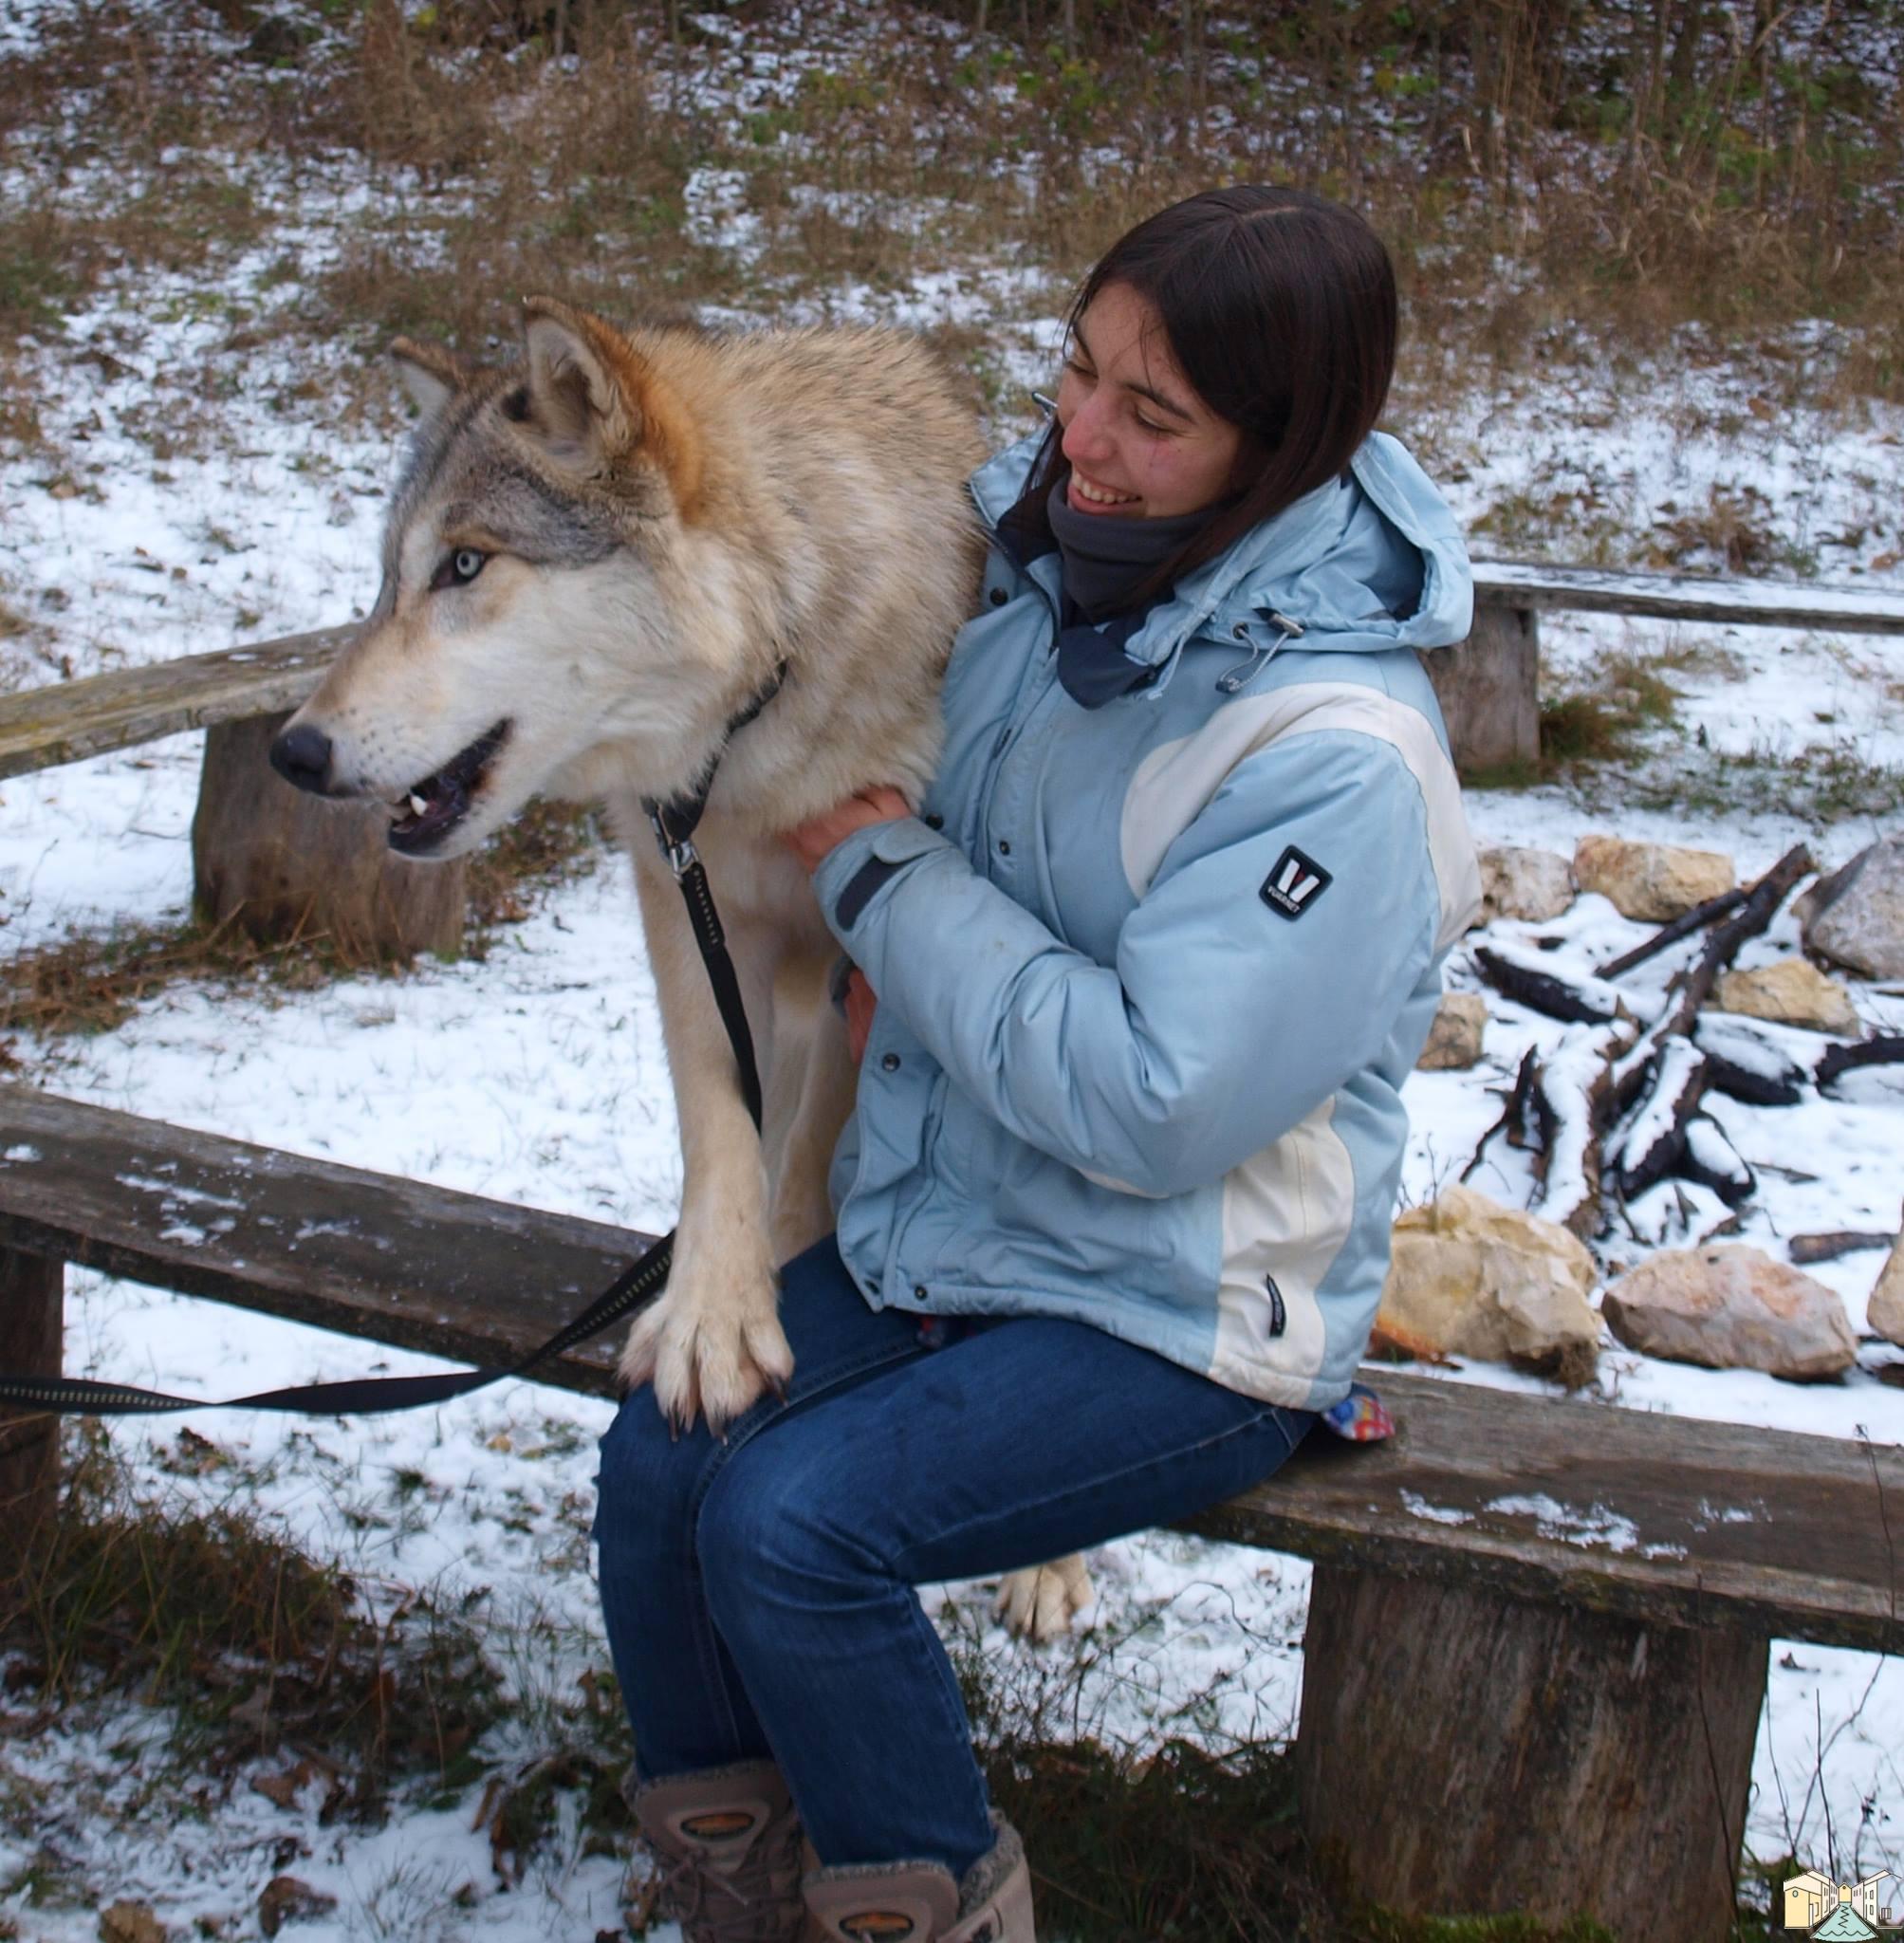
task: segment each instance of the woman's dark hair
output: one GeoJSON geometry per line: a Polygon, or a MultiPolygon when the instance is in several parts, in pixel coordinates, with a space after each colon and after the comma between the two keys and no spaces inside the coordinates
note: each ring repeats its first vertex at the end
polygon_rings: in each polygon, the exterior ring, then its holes
{"type": "MultiPolygon", "coordinates": [[[[1396,286],[1387,250],[1364,219],[1348,208],[1302,190],[1244,185],[1204,192],[1162,210],[1125,233],[1094,267],[1071,308],[1068,332],[1106,286],[1124,285],[1155,309],[1176,366],[1210,409],[1241,430],[1260,467],[1241,495],[1146,583],[1140,597],[1153,598],[1255,526],[1343,472],[1382,411],[1393,373],[1397,331],[1396,286]]],[[[1026,540],[1048,540],[1047,497],[1070,471],[1054,419],[1024,496],[1007,518],[1026,540]]]]}

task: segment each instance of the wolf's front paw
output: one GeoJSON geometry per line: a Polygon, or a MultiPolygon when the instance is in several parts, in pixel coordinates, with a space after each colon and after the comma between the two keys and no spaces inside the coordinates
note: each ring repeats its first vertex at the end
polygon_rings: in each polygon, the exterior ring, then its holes
{"type": "Polygon", "coordinates": [[[995,1604],[1010,1631],[1043,1644],[1061,1636],[1068,1629],[1071,1619],[1090,1602],[1094,1590],[1081,1557],[1073,1554],[1050,1564],[1009,1573],[1003,1579],[995,1604]]]}
{"type": "Polygon", "coordinates": [[[775,1281],[769,1268],[754,1287],[729,1284],[710,1293],[706,1282],[671,1278],[669,1288],[635,1322],[619,1366],[619,1376],[628,1389],[652,1381],[660,1409],[677,1428],[686,1429],[703,1413],[717,1434],[770,1388],[783,1392],[793,1371],[793,1357],[778,1320],[775,1281]]]}

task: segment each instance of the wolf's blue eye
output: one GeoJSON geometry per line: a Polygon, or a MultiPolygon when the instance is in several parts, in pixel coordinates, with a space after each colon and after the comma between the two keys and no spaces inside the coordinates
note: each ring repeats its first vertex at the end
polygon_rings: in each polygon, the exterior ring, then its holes
{"type": "Polygon", "coordinates": [[[433,590],[468,584],[480,573],[489,556],[475,548],[464,547],[455,550],[444,559],[433,578],[431,584],[433,590]]]}

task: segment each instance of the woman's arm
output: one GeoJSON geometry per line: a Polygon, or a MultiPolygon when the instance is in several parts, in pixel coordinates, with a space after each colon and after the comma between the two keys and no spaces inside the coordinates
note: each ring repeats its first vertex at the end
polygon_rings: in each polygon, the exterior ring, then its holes
{"type": "Polygon", "coordinates": [[[1372,735],[1336,730],[1293,737],[1244,760],[1171,846],[1120,934],[1115,965],[1103,967],[1060,941],[1042,921],[973,870],[962,852],[915,819],[867,815],[822,858],[815,879],[824,913],[880,996],[956,1081],[1009,1129],[1046,1154],[1142,1194],[1170,1194],[1211,1182],[1287,1131],[1380,1052],[1407,998],[1466,914],[1450,908],[1466,892],[1437,883],[1421,789],[1396,748],[1372,735]],[[1294,899],[1281,884],[1290,852],[1321,868],[1327,881],[1294,899]]]}

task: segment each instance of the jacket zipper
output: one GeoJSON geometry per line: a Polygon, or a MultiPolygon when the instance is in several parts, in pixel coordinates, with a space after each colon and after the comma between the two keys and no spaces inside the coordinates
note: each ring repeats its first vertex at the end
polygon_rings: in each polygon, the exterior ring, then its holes
{"type": "MultiPolygon", "coordinates": [[[[995,735],[981,782],[981,836],[987,880],[990,881],[989,809],[1003,761],[1037,710],[1036,700],[1020,717],[1019,710],[1027,689],[1041,671],[1040,664],[1030,657],[1008,707],[1006,727],[995,735]]],[[[941,1068],[927,1105],[920,1165],[927,1183],[935,1178],[935,1164],[942,1128],[950,1077],[941,1068]]],[[[905,1243],[924,1205],[929,1188],[907,1212],[896,1234],[885,1269],[911,1289],[899,1262],[905,1243]]],[[[1024,569],[1015,569],[1020,579],[1030,582],[1046,607],[1051,632],[1046,646],[1047,658],[1055,643],[1060,615],[1054,601],[1035,577],[1024,569]]]]}

